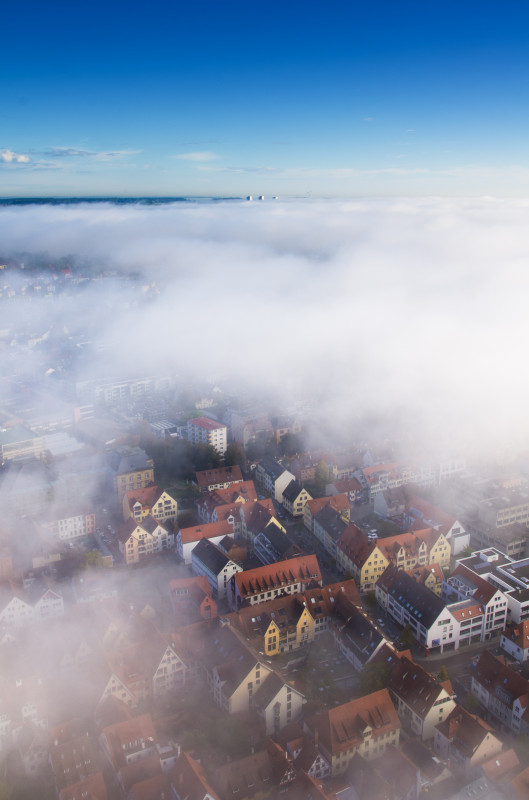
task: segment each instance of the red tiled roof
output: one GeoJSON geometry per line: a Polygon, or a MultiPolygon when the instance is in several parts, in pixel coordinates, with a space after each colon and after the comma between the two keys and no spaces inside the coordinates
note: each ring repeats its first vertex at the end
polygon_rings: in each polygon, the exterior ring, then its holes
{"type": "Polygon", "coordinates": [[[233,533],[233,527],[226,519],[221,521],[194,526],[180,529],[179,534],[182,544],[186,544],[198,541],[204,538],[209,539],[214,537],[227,535],[233,533]]]}

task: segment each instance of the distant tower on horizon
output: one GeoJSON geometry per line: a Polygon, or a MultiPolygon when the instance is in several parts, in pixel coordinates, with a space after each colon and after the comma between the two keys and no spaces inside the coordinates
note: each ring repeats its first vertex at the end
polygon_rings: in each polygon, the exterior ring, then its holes
{"type": "Polygon", "coordinates": [[[252,201],[253,199],[254,198],[250,195],[249,194],[246,198],[247,201],[252,201]]]}
{"type": "Polygon", "coordinates": [[[262,200],[260,201],[264,200],[264,195],[260,195],[259,198],[259,200],[262,200]]]}

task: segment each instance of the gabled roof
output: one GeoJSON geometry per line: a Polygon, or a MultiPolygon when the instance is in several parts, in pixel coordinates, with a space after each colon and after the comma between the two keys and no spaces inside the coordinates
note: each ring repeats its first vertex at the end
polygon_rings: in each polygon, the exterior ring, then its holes
{"type": "Polygon", "coordinates": [[[284,473],[288,471],[285,467],[272,459],[273,458],[265,457],[259,461],[259,468],[267,474],[275,481],[284,473]]]}
{"type": "Polygon", "coordinates": [[[287,486],[283,491],[283,498],[289,502],[293,504],[304,490],[308,494],[304,488],[297,480],[293,479],[287,486]]]}
{"type": "Polygon", "coordinates": [[[218,522],[208,523],[185,528],[181,528],[178,535],[182,544],[187,544],[200,541],[206,539],[233,534],[233,526],[226,520],[222,520],[218,522]]]}
{"type": "Polygon", "coordinates": [[[205,538],[200,540],[193,550],[192,555],[193,561],[198,560],[205,566],[215,575],[219,575],[228,564],[232,563],[227,555],[208,539],[205,538]]]}
{"type": "Polygon", "coordinates": [[[363,732],[370,727],[374,739],[401,728],[399,719],[387,688],[378,691],[334,708],[308,719],[307,724],[312,731],[318,731],[319,739],[331,755],[350,750],[359,746],[363,740],[363,732]]]}
{"type": "Polygon", "coordinates": [[[366,561],[377,547],[377,542],[370,542],[366,533],[359,528],[354,523],[350,523],[345,529],[337,543],[337,547],[346,555],[357,568],[361,569],[366,561]]]}
{"type": "Polygon", "coordinates": [[[338,511],[329,504],[326,504],[321,510],[314,515],[314,521],[318,523],[323,529],[327,535],[331,537],[337,543],[349,524],[343,520],[338,511]]]}
{"type": "Polygon", "coordinates": [[[405,657],[396,660],[391,670],[387,684],[389,689],[399,697],[423,720],[439,697],[454,694],[450,684],[446,682],[442,685],[419,665],[405,657]]]}
{"type": "Polygon", "coordinates": [[[503,632],[503,636],[511,642],[523,650],[529,649],[529,620],[524,620],[517,624],[508,626],[503,632]]]}
{"type": "Polygon", "coordinates": [[[478,716],[470,714],[461,705],[456,705],[447,718],[437,725],[436,728],[443,736],[451,742],[451,746],[467,758],[470,759],[488,736],[492,733],[494,729],[478,716]]]}
{"type": "Polygon", "coordinates": [[[427,629],[431,627],[445,609],[446,605],[443,600],[423,585],[416,583],[414,579],[404,572],[396,570],[395,566],[390,564],[377,583],[377,586],[386,591],[401,605],[405,604],[410,614],[427,629]]]}
{"type": "Polygon", "coordinates": [[[527,708],[527,697],[529,693],[529,682],[485,649],[479,658],[473,671],[472,676],[488,693],[495,694],[498,699],[510,708],[516,699],[525,699],[525,704],[527,708]],[[496,692],[496,688],[500,689],[501,698],[496,692]]]}
{"type": "Polygon", "coordinates": [[[307,503],[308,509],[311,515],[315,516],[324,506],[329,505],[339,513],[341,513],[350,509],[349,502],[346,493],[340,493],[335,495],[331,495],[323,498],[309,499],[307,503]]]}
{"type": "Polygon", "coordinates": [[[194,759],[186,752],[182,752],[169,774],[170,781],[178,796],[187,800],[203,800],[208,793],[214,800],[221,800],[221,797],[213,790],[208,781],[204,770],[200,763],[194,759]]]}
{"type": "Polygon", "coordinates": [[[316,555],[307,555],[237,573],[234,577],[238,590],[242,598],[247,597],[267,591],[296,583],[308,584],[312,580],[321,583],[322,576],[316,555]]]}
{"type": "Polygon", "coordinates": [[[236,465],[232,466],[220,467],[213,469],[196,472],[197,486],[202,489],[211,485],[215,485],[230,482],[239,482],[243,480],[243,478],[240,466],[236,465]]]}
{"type": "Polygon", "coordinates": [[[125,492],[125,497],[127,500],[129,507],[132,508],[136,503],[140,503],[142,507],[149,508],[156,504],[165,491],[156,485],[153,485],[142,489],[135,489],[125,492]]]}

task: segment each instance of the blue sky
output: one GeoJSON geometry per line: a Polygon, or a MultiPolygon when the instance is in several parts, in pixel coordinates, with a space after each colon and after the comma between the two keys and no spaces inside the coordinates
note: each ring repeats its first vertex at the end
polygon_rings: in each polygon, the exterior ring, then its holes
{"type": "Polygon", "coordinates": [[[526,2],[453,2],[351,2],[266,4],[204,2],[193,6],[155,1],[134,5],[94,3],[14,4],[3,12],[3,48],[0,81],[0,196],[65,195],[227,195],[336,196],[412,194],[529,195],[529,46],[529,8],[526,2]]]}

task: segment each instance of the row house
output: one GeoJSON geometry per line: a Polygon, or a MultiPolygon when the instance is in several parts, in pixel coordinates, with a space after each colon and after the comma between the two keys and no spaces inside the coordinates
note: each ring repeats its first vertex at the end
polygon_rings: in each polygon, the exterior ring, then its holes
{"type": "Polygon", "coordinates": [[[186,578],[172,579],[169,583],[169,590],[171,602],[177,625],[179,627],[197,622],[201,619],[209,619],[217,616],[217,604],[213,598],[211,588],[205,575],[186,578]]]}
{"type": "Polygon", "coordinates": [[[283,508],[293,517],[303,517],[305,506],[310,499],[312,499],[307,490],[296,480],[291,480],[290,482],[283,491],[283,508]]]}
{"type": "Polygon", "coordinates": [[[435,726],[447,718],[455,706],[454,694],[450,681],[440,682],[410,658],[403,656],[396,659],[387,678],[387,686],[400,719],[411,735],[418,737],[423,741],[433,738],[435,733],[435,726]]]}
{"type": "Polygon", "coordinates": [[[283,503],[283,492],[293,479],[295,480],[294,475],[279,463],[270,458],[266,457],[261,460],[255,469],[255,481],[262,491],[271,496],[277,503],[283,503]]]}
{"type": "Polygon", "coordinates": [[[96,520],[95,513],[88,509],[83,511],[65,510],[64,509],[53,514],[53,518],[45,522],[44,525],[53,537],[61,541],[70,541],[88,536],[94,534],[96,529],[96,520]]]}
{"type": "Polygon", "coordinates": [[[277,525],[271,521],[254,539],[253,546],[254,554],[262,564],[267,565],[276,562],[301,556],[302,552],[296,544],[292,542],[285,532],[277,525]]]}
{"type": "Polygon", "coordinates": [[[264,653],[266,657],[270,657],[298,649],[312,642],[315,634],[315,621],[302,599],[303,595],[295,595],[275,599],[260,604],[258,608],[254,606],[243,608],[229,615],[226,619],[230,625],[237,628],[246,638],[264,653]]]}
{"type": "Polygon", "coordinates": [[[260,500],[250,501],[239,506],[240,534],[248,543],[251,549],[253,547],[253,543],[257,535],[272,523],[278,527],[286,534],[286,529],[277,518],[273,502],[271,498],[260,500]]]}
{"type": "Polygon", "coordinates": [[[373,656],[381,634],[364,626],[365,616],[359,612],[360,600],[354,581],[350,580],[322,587],[318,587],[293,595],[284,596],[262,602],[257,606],[244,607],[225,618],[229,624],[239,630],[254,647],[268,656],[274,656],[306,645],[329,629],[338,641],[343,643],[342,649],[352,664],[357,653],[359,662],[373,656]],[[359,618],[355,611],[362,617],[361,625],[356,624],[359,618]]]}
{"type": "Polygon", "coordinates": [[[318,746],[327,762],[331,765],[331,776],[335,777],[344,774],[356,753],[368,760],[379,758],[385,753],[387,747],[392,744],[397,746],[399,742],[401,724],[387,688],[378,691],[321,713],[306,720],[304,729],[318,742],[318,746]]]}
{"type": "Polygon", "coordinates": [[[150,714],[145,714],[113,724],[104,728],[99,738],[100,745],[103,755],[116,774],[124,766],[155,756],[157,752],[157,736],[154,723],[150,714]]]}
{"type": "Polygon", "coordinates": [[[204,492],[227,488],[233,484],[242,482],[243,478],[240,465],[219,467],[207,470],[196,472],[196,483],[201,492],[204,492]]]}
{"type": "Polygon", "coordinates": [[[442,590],[444,578],[444,574],[439,564],[433,564],[428,566],[416,567],[406,571],[415,581],[423,585],[439,597],[442,595],[442,590]]]}
{"type": "Polygon", "coordinates": [[[265,748],[250,755],[214,768],[210,771],[211,782],[222,798],[265,798],[270,796],[270,792],[277,788],[280,792],[295,779],[295,771],[292,767],[291,760],[280,746],[271,740],[266,743],[265,748]]]}
{"type": "Polygon", "coordinates": [[[353,477],[346,478],[333,480],[335,481],[326,485],[326,495],[333,496],[343,494],[347,497],[348,502],[351,507],[366,501],[367,494],[366,490],[357,478],[353,477]]]}
{"type": "Polygon", "coordinates": [[[379,547],[377,541],[373,539],[351,522],[345,530],[337,543],[336,558],[339,568],[346,573],[350,573],[354,577],[361,592],[367,592],[373,590],[377,581],[385,571],[389,563],[387,558],[379,547]]]}
{"type": "Polygon", "coordinates": [[[351,523],[346,529],[337,544],[337,562],[344,571],[350,571],[358,582],[362,592],[372,590],[377,580],[389,564],[395,565],[398,569],[407,570],[417,567],[425,567],[431,565],[447,566],[450,558],[450,547],[443,534],[431,529],[401,534],[377,540],[351,523]]]}
{"type": "Polygon", "coordinates": [[[435,595],[422,585],[417,583],[403,571],[399,571],[394,565],[390,565],[377,582],[375,589],[378,602],[399,625],[409,626],[417,641],[426,648],[439,648],[440,652],[446,649],[454,649],[457,640],[456,623],[443,600],[435,595]]]}
{"type": "Polygon", "coordinates": [[[508,625],[501,635],[500,646],[509,656],[520,663],[526,662],[529,658],[529,620],[525,620],[518,624],[508,625]]]}
{"type": "Polygon", "coordinates": [[[176,519],[178,512],[178,508],[177,501],[166,492],[156,485],[152,485],[143,489],[136,489],[126,492],[123,498],[123,519],[126,520],[131,517],[140,523],[146,516],[150,515],[159,521],[164,522],[168,520],[176,519]]]}
{"type": "Polygon", "coordinates": [[[321,498],[309,499],[305,505],[303,516],[303,523],[309,532],[313,534],[313,521],[315,517],[324,507],[328,505],[336,511],[347,524],[350,520],[350,506],[346,493],[341,493],[321,498]]]}
{"type": "Polygon", "coordinates": [[[243,713],[253,710],[264,723],[267,735],[278,733],[280,729],[300,716],[305,699],[301,692],[285,681],[268,666],[255,658],[237,633],[229,627],[225,626],[213,628],[207,635],[207,643],[203,659],[207,682],[215,703],[220,708],[230,714],[243,713]]]}
{"type": "Polygon", "coordinates": [[[123,556],[127,565],[133,565],[155,554],[160,553],[173,546],[174,540],[173,534],[160,522],[149,514],[140,523],[131,517],[118,529],[117,535],[120,552],[123,556]]]}
{"type": "Polygon", "coordinates": [[[85,780],[88,776],[100,773],[101,768],[95,741],[90,737],[87,731],[83,731],[80,724],[77,720],[70,726],[59,726],[49,731],[52,743],[49,749],[49,761],[53,775],[57,795],[62,789],[85,780]]]}
{"type": "Polygon", "coordinates": [[[224,489],[220,489],[205,493],[201,496],[197,502],[197,511],[199,518],[205,522],[210,522],[218,520],[216,512],[218,506],[240,504],[257,500],[257,493],[253,481],[243,481],[231,485],[224,489]]]}
{"type": "Polygon", "coordinates": [[[319,749],[303,731],[301,727],[298,723],[293,723],[282,730],[278,738],[279,743],[286,753],[290,760],[295,771],[299,773],[301,771],[309,776],[312,780],[320,781],[330,776],[331,768],[327,760],[324,758],[319,749]]]}
{"type": "Polygon", "coordinates": [[[57,588],[48,578],[30,579],[22,584],[8,581],[0,585],[0,625],[5,628],[17,628],[26,624],[64,616],[64,600],[57,588]]]}
{"type": "Polygon", "coordinates": [[[478,659],[472,672],[471,690],[481,705],[507,727],[516,733],[529,734],[529,681],[520,675],[505,664],[503,659],[498,659],[489,651],[485,650],[478,659]]]}
{"type": "Polygon", "coordinates": [[[452,555],[460,555],[470,544],[470,534],[457,518],[415,494],[410,494],[404,515],[402,525],[411,530],[419,530],[430,528],[443,535],[450,546],[452,555]]]}
{"type": "Polygon", "coordinates": [[[337,560],[337,545],[348,524],[336,510],[327,503],[313,518],[313,535],[332,559],[337,560]]]}
{"type": "Polygon", "coordinates": [[[234,575],[242,572],[242,567],[231,559],[223,550],[207,538],[202,538],[192,551],[191,564],[193,575],[204,575],[208,581],[214,598],[221,600],[226,597],[234,575]]]}
{"type": "Polygon", "coordinates": [[[388,489],[392,489],[412,483],[415,478],[415,469],[409,465],[396,462],[390,463],[373,465],[356,470],[352,476],[356,478],[362,486],[367,495],[368,502],[374,504],[377,495],[382,492],[388,489]]]}
{"type": "Polygon", "coordinates": [[[322,585],[322,579],[321,572],[316,555],[309,555],[286,560],[282,562],[236,573],[231,579],[228,594],[229,605],[232,610],[238,610],[245,601],[253,605],[277,597],[282,594],[294,594],[305,590],[313,585],[322,585]]]}
{"type": "Polygon", "coordinates": [[[459,705],[455,705],[448,717],[436,726],[434,742],[435,753],[446,762],[453,773],[457,775],[464,775],[467,779],[473,774],[478,766],[501,753],[504,744],[494,733],[493,728],[479,717],[471,714],[459,705]]]}
{"type": "Polygon", "coordinates": [[[506,604],[499,593],[488,591],[482,594],[478,592],[461,600],[449,603],[434,594],[423,585],[416,583],[412,577],[390,565],[377,583],[376,588],[377,601],[400,625],[409,625],[417,641],[427,649],[436,648],[441,652],[458,648],[465,645],[490,639],[505,624],[506,604]]]}
{"type": "Polygon", "coordinates": [[[361,609],[349,602],[345,604],[343,596],[338,595],[335,609],[331,620],[330,627],[337,650],[344,656],[357,672],[361,671],[364,667],[374,659],[385,643],[385,639],[383,635],[361,609]]]}
{"type": "Polygon", "coordinates": [[[223,424],[206,417],[199,417],[187,421],[187,440],[193,444],[209,446],[213,447],[219,455],[224,456],[227,448],[227,426],[223,424]]]}
{"type": "Polygon", "coordinates": [[[443,534],[431,528],[400,534],[396,536],[379,539],[377,544],[385,555],[389,563],[394,563],[401,569],[408,570],[416,566],[425,566],[431,564],[438,564],[441,568],[449,566],[451,552],[449,543],[443,534]]]}
{"type": "Polygon", "coordinates": [[[224,520],[219,522],[214,522],[186,528],[181,528],[178,532],[176,538],[176,551],[180,559],[187,565],[191,565],[193,550],[201,540],[207,539],[217,544],[226,536],[234,537],[234,531],[233,526],[229,520],[224,520]]]}
{"type": "Polygon", "coordinates": [[[170,633],[162,633],[153,627],[149,630],[136,642],[125,647],[115,647],[109,655],[101,673],[100,685],[102,688],[99,693],[97,706],[101,706],[107,699],[112,698],[120,701],[130,708],[136,708],[144,701],[156,701],[177,691],[195,679],[192,668],[188,666],[188,657],[180,637],[170,633]]]}

